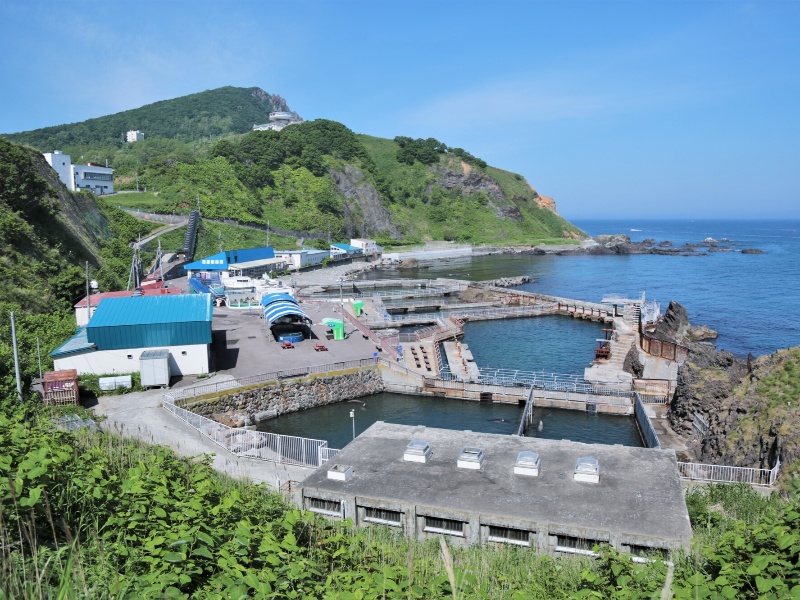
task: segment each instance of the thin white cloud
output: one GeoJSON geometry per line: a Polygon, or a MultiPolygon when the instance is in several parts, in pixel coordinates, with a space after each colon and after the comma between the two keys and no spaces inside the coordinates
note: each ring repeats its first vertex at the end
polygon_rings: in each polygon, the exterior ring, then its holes
{"type": "Polygon", "coordinates": [[[488,81],[477,86],[421,103],[411,109],[404,120],[410,123],[454,130],[511,123],[525,124],[570,119],[582,119],[666,109],[703,102],[726,91],[726,86],[711,84],[677,83],[638,84],[610,81],[600,82],[596,76],[583,73],[572,73],[553,77],[542,77],[531,74],[520,75],[516,80],[488,81]]]}

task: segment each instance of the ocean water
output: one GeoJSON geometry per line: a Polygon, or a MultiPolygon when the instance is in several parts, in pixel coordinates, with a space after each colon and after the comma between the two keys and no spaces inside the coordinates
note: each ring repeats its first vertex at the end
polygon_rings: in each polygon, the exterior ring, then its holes
{"type": "MultiPolygon", "coordinates": [[[[591,235],[607,233],[626,233],[634,242],[654,237],[657,241],[670,240],[677,246],[688,242],[698,243],[708,237],[729,239],[728,245],[735,249],[754,248],[762,250],[765,254],[742,254],[738,252],[716,252],[701,256],[619,255],[607,256],[557,256],[497,255],[439,261],[424,269],[378,271],[365,274],[369,278],[405,277],[422,278],[451,277],[472,280],[484,280],[504,276],[529,275],[536,280],[520,289],[598,302],[605,294],[616,293],[637,297],[644,291],[648,299],[659,300],[664,311],[671,299],[687,308],[692,325],[706,324],[718,332],[717,346],[742,356],[752,353],[758,355],[800,344],[800,321],[797,317],[800,307],[800,221],[578,220],[575,224],[591,235]]],[[[515,339],[515,332],[522,326],[514,320],[494,321],[493,335],[471,340],[471,347],[477,358],[484,343],[491,345],[493,340],[515,339]]],[[[544,353],[536,369],[571,373],[575,367],[563,368],[563,358],[555,351],[544,353]]],[[[490,356],[491,364],[478,361],[481,366],[502,367],[490,356]]],[[[514,351],[515,356],[529,352],[523,348],[514,351]]],[[[505,357],[497,356],[507,362],[512,360],[510,351],[505,357]]]]}

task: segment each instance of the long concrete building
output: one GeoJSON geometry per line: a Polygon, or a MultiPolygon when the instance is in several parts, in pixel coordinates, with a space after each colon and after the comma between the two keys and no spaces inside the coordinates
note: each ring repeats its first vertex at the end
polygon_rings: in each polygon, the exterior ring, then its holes
{"type": "Polygon", "coordinates": [[[359,526],[380,524],[401,529],[410,537],[421,539],[447,534],[456,544],[507,543],[530,547],[549,554],[570,553],[591,554],[594,546],[602,543],[636,555],[665,554],[672,550],[689,548],[692,534],[674,451],[592,444],[379,423],[372,425],[331,460],[309,476],[295,493],[295,502],[306,509],[336,519],[350,518],[359,526]]]}
{"type": "Polygon", "coordinates": [[[72,337],[51,353],[56,370],[74,369],[80,374],[125,374],[141,371],[140,358],[145,351],[156,349],[167,350],[170,375],[204,374],[209,372],[209,366],[213,308],[210,294],[180,294],[172,295],[140,296],[119,298],[107,298],[100,303],[87,325],[78,329],[72,337]]]}

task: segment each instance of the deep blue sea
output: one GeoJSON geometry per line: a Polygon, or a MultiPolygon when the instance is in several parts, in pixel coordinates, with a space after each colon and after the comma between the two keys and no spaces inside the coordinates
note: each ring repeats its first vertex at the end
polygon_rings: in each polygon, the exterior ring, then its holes
{"type": "MultiPolygon", "coordinates": [[[[638,220],[577,220],[572,222],[592,236],[607,233],[626,233],[634,242],[653,237],[658,241],[668,240],[679,246],[687,242],[698,243],[709,237],[730,239],[727,245],[735,249],[758,248],[765,254],[742,254],[738,252],[716,252],[701,256],[626,255],[620,256],[536,256],[498,255],[439,261],[428,269],[376,272],[372,277],[410,277],[423,278],[452,277],[473,280],[484,280],[503,276],[530,275],[536,280],[520,289],[599,302],[605,294],[618,293],[637,298],[643,290],[648,298],[658,300],[664,311],[671,299],[685,306],[693,325],[706,324],[718,332],[717,346],[742,356],[750,352],[757,356],[800,343],[800,221],[638,220]]],[[[592,357],[578,349],[569,351],[569,361],[555,351],[530,361],[535,345],[554,348],[552,335],[537,336],[535,330],[525,335],[526,344],[509,352],[508,340],[519,339],[520,320],[490,322],[476,335],[477,324],[467,326],[466,335],[480,366],[523,368],[559,372],[580,372],[592,357]]],[[[595,329],[578,332],[582,343],[595,337],[595,329]]]]}

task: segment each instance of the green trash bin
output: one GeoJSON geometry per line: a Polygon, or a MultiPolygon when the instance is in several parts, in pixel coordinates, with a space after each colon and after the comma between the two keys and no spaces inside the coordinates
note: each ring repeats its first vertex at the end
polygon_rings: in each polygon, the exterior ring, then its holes
{"type": "Polygon", "coordinates": [[[361,314],[363,307],[365,303],[362,301],[357,301],[353,303],[353,307],[357,316],[361,316],[361,314]]]}

